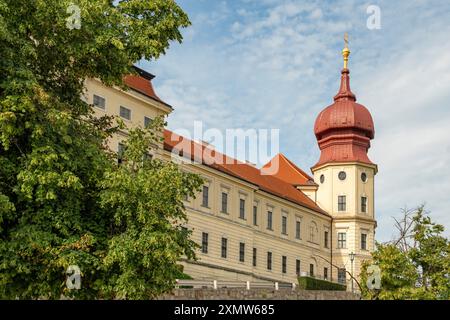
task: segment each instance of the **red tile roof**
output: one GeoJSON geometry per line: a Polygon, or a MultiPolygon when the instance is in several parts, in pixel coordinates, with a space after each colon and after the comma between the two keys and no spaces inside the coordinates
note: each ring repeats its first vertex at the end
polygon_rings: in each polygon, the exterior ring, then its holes
{"type": "Polygon", "coordinates": [[[165,150],[170,151],[176,150],[176,153],[186,158],[197,162],[257,186],[264,191],[312,210],[328,217],[331,216],[324,211],[313,201],[302,192],[294,187],[289,181],[284,181],[275,175],[267,175],[263,174],[264,170],[260,170],[253,166],[222,154],[207,146],[193,141],[178,135],[168,130],[164,130],[164,146],[165,150]]]}
{"type": "Polygon", "coordinates": [[[142,94],[163,104],[173,109],[170,105],[166,103],[158,97],[153,87],[151,80],[154,76],[148,73],[141,69],[134,67],[138,73],[138,75],[128,75],[124,77],[124,83],[130,88],[142,94]]]}
{"type": "Polygon", "coordinates": [[[299,168],[292,162],[282,154],[280,153],[268,162],[268,163],[263,166],[263,169],[269,168],[272,166],[278,166],[278,170],[272,175],[279,179],[289,183],[295,186],[308,185],[314,185],[314,179],[305,172],[299,168]]]}

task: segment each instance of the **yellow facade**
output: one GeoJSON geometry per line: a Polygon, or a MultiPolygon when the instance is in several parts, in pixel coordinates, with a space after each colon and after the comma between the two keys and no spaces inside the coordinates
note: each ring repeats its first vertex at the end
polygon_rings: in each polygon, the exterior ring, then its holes
{"type": "MultiPolygon", "coordinates": [[[[208,249],[206,254],[199,250],[197,254],[199,260],[195,262],[183,261],[185,272],[196,279],[227,280],[251,280],[260,279],[282,282],[297,283],[298,259],[300,263],[300,274],[314,272],[315,276],[337,281],[339,272],[331,264],[350,271],[349,252],[355,252],[354,275],[358,276],[361,260],[370,259],[370,253],[373,249],[375,223],[374,216],[374,177],[377,167],[353,163],[326,165],[314,170],[314,179],[318,186],[301,188],[305,194],[327,212],[330,216],[319,213],[293,202],[263,191],[254,185],[204,165],[192,164],[181,164],[185,170],[197,173],[204,177],[209,188],[207,206],[202,206],[202,195],[186,201],[188,220],[187,227],[193,230],[193,239],[201,246],[203,234],[208,233],[208,249]],[[340,195],[346,195],[347,207],[344,213],[338,210],[336,198],[340,195]],[[338,233],[346,233],[346,248],[337,248],[338,233]],[[360,212],[360,199],[363,195],[367,197],[367,213],[360,212]],[[222,192],[227,194],[227,212],[222,212],[222,192]],[[240,218],[240,199],[245,200],[245,219],[240,218]],[[366,250],[361,249],[361,233],[367,234],[366,250]],[[222,239],[227,239],[226,257],[222,257],[222,239]],[[345,181],[338,180],[338,173],[345,170],[347,177],[345,181]],[[284,215],[287,220],[286,235],[282,231],[282,221],[284,215]],[[272,212],[272,230],[268,229],[268,212],[272,212]],[[364,171],[369,179],[363,183],[359,177],[364,171]],[[253,206],[257,208],[256,225],[253,220],[253,206]],[[268,252],[271,252],[271,269],[268,268],[268,252]],[[253,260],[253,249],[256,249],[256,266],[253,260]],[[300,235],[298,239],[297,222],[300,222],[300,235]],[[324,183],[320,182],[321,174],[325,176],[324,183]],[[324,240],[327,232],[329,240],[324,240]]],[[[85,100],[92,105],[94,94],[105,99],[105,108],[93,107],[97,115],[120,115],[120,106],[125,106],[131,110],[131,119],[124,122],[129,126],[144,125],[144,117],[154,118],[160,115],[167,115],[172,111],[170,107],[133,90],[125,91],[104,86],[99,80],[89,79],[86,83],[85,100]]],[[[109,147],[114,151],[118,151],[118,144],[127,137],[125,131],[109,140],[109,147]]],[[[171,161],[171,154],[161,147],[155,156],[171,161]]],[[[350,284],[348,275],[345,280],[350,284]]]]}

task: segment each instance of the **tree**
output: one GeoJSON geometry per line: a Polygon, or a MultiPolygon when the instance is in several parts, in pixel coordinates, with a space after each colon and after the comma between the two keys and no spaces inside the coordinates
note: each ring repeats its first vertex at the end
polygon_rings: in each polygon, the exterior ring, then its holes
{"type": "Polygon", "coordinates": [[[373,264],[378,265],[381,271],[381,290],[371,290],[363,285],[363,294],[366,298],[377,299],[450,299],[450,241],[442,236],[444,229],[442,225],[433,223],[422,205],[412,210],[403,209],[403,217],[399,220],[395,219],[395,226],[400,234],[393,240],[385,244],[377,243],[375,252],[372,253],[373,261],[363,263],[361,278],[362,284],[366,283],[370,275],[367,270],[369,265],[373,264]]]}
{"type": "Polygon", "coordinates": [[[112,117],[94,118],[91,108],[82,98],[84,81],[88,77],[101,79],[105,84],[125,87],[122,81],[124,75],[133,73],[133,64],[142,58],[153,59],[164,53],[172,40],[182,41],[179,29],[189,25],[188,17],[173,0],[140,1],[82,0],[0,0],[0,298],[60,298],[61,294],[78,298],[146,298],[171,288],[178,258],[183,255],[192,258],[194,246],[187,231],[179,226],[185,221],[182,199],[187,195],[193,197],[201,182],[200,178],[182,171],[174,165],[143,157],[148,151],[148,143],[157,137],[156,131],[161,130],[161,121],[156,121],[151,128],[130,130],[126,163],[118,167],[114,155],[106,149],[105,142],[119,127],[112,117]],[[82,272],[82,289],[68,291],[65,284],[68,265],[78,265],[82,272]],[[79,7],[81,24],[70,25],[79,7]]]}

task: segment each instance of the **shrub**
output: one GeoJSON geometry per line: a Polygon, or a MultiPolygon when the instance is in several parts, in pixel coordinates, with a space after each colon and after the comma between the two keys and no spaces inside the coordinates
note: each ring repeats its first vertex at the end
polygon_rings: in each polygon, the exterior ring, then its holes
{"type": "Polygon", "coordinates": [[[307,290],[320,290],[341,291],[345,291],[346,289],[346,285],[336,283],[324,280],[314,278],[305,276],[298,278],[299,286],[300,289],[307,290]]]}

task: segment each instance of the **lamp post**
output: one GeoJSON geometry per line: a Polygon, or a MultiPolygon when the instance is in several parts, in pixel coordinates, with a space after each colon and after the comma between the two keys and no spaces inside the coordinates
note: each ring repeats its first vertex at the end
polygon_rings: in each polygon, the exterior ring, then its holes
{"type": "Polygon", "coordinates": [[[351,287],[352,293],[354,292],[353,281],[353,262],[355,257],[355,253],[353,252],[352,251],[349,255],[351,263],[351,276],[352,274],[351,283],[351,287]]]}

